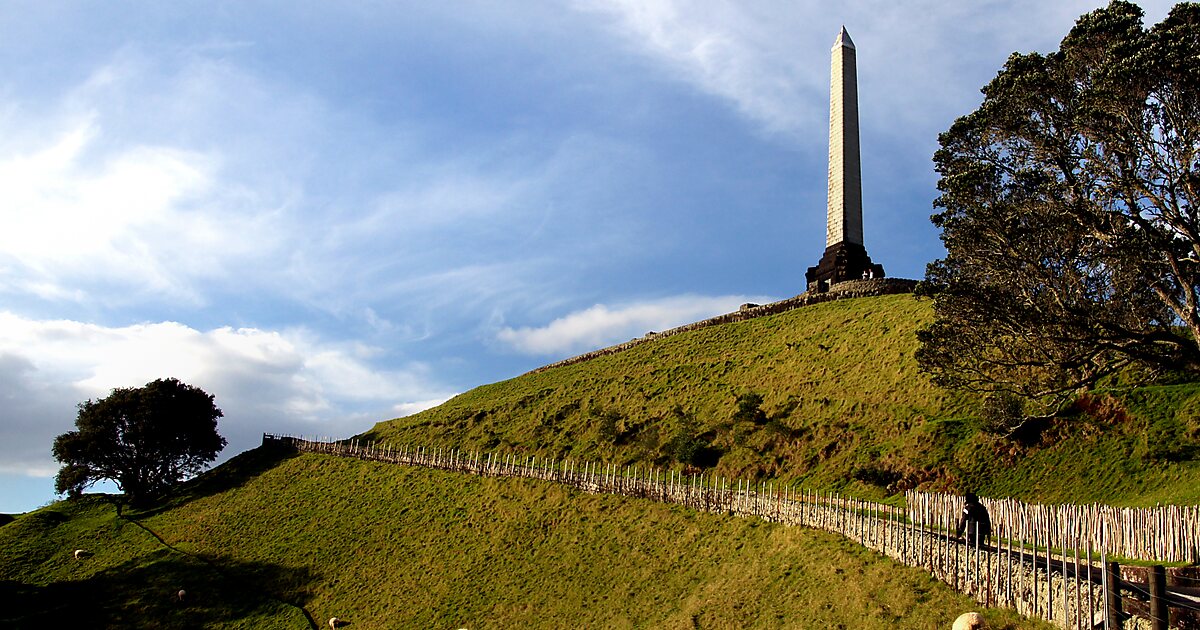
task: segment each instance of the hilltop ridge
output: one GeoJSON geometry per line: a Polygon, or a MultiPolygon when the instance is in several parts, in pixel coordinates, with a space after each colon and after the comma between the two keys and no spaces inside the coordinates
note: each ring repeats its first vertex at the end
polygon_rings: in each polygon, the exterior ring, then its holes
{"type": "Polygon", "coordinates": [[[893,278],[881,278],[838,282],[821,292],[806,292],[793,297],[762,305],[745,303],[739,310],[658,332],[652,331],[641,337],[619,344],[591,351],[548,364],[530,371],[535,373],[578,363],[629,349],[640,344],[703,328],[778,314],[806,306],[835,300],[905,293],[911,293],[918,284],[916,280],[893,278]]]}
{"type": "Polygon", "coordinates": [[[932,319],[931,304],[906,293],[824,301],[740,321],[695,327],[578,361],[558,364],[508,380],[478,387],[423,413],[378,423],[359,438],[389,443],[528,453],[548,457],[645,464],[678,469],[707,469],[731,477],[781,480],[883,498],[910,488],[959,491],[967,489],[1037,501],[1073,500],[1136,503],[1200,498],[1186,483],[1200,478],[1193,445],[1200,443],[1200,387],[1193,383],[1168,383],[1134,389],[1117,383],[1082,397],[1082,406],[1070,415],[1039,427],[1031,441],[1021,443],[985,432],[979,419],[981,399],[972,393],[941,390],[919,371],[915,358],[917,329],[932,319]],[[1175,446],[1157,447],[1146,435],[1168,436],[1175,446]],[[1104,459],[1079,461],[1078,453],[1104,452],[1104,459]]]}

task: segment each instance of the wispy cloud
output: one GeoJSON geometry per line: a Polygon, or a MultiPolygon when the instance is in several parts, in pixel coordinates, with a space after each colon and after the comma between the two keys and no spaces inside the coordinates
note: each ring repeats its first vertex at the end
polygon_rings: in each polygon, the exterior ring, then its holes
{"type": "Polygon", "coordinates": [[[280,331],[224,327],[202,331],[172,321],[112,327],[67,320],[36,320],[0,311],[0,399],[5,417],[0,418],[0,472],[46,475],[55,469],[48,452],[54,435],[71,429],[77,402],[105,395],[114,387],[139,386],[157,378],[173,376],[212,393],[225,414],[219,429],[230,440],[229,455],[254,446],[262,432],[291,432],[346,436],[401,411],[412,412],[446,398],[452,392],[438,383],[425,365],[412,362],[398,369],[379,366],[382,350],[358,343],[327,342],[308,330],[280,331]]]}
{"type": "MultiPolygon", "coordinates": [[[[280,203],[268,186],[249,186],[244,178],[232,176],[228,151],[210,143],[188,142],[175,131],[153,134],[154,127],[199,130],[194,120],[172,119],[186,100],[199,98],[196,88],[174,93],[174,103],[159,89],[151,91],[144,84],[154,80],[154,72],[126,51],[111,63],[98,67],[82,85],[73,87],[55,105],[38,112],[36,103],[27,103],[0,119],[0,198],[0,219],[7,228],[0,233],[0,293],[35,295],[39,298],[115,305],[154,301],[203,306],[208,298],[200,284],[226,275],[277,251],[280,231],[274,223],[280,203]],[[148,122],[132,134],[128,129],[140,115],[148,122]],[[146,89],[146,102],[137,102],[136,93],[146,89]]],[[[180,80],[185,83],[205,82],[194,76],[180,80]]],[[[206,72],[189,67],[183,74],[206,72]]]]}
{"type": "MultiPolygon", "coordinates": [[[[186,292],[167,275],[148,249],[144,231],[173,219],[175,205],[204,190],[211,183],[210,168],[203,156],[161,147],[139,146],[102,160],[97,166],[85,167],[80,162],[97,131],[88,121],[80,121],[45,147],[26,155],[9,156],[0,163],[0,219],[7,228],[0,233],[0,249],[11,265],[23,268],[22,280],[30,290],[46,293],[48,298],[69,293],[54,281],[61,275],[96,275],[125,276],[131,284],[178,295],[186,292]]],[[[205,232],[201,225],[182,225],[179,234],[184,240],[205,232]]]]}
{"type": "Polygon", "coordinates": [[[583,135],[542,142],[501,141],[458,151],[432,150],[422,121],[406,119],[382,125],[352,116],[300,86],[275,83],[194,47],[159,58],[128,45],[95,68],[80,85],[66,86],[50,106],[30,101],[0,112],[0,260],[0,293],[112,309],[153,304],[197,308],[214,302],[284,301],[335,314],[371,312],[362,321],[371,328],[406,311],[420,320],[433,304],[477,304],[489,295],[538,302],[540,259],[565,251],[610,250],[628,243],[625,219],[608,217],[585,199],[614,165],[632,162],[622,145],[583,135]]]}
{"type": "Polygon", "coordinates": [[[625,341],[652,331],[660,331],[735,310],[742,304],[749,302],[767,302],[768,298],[741,296],[677,296],[610,307],[602,304],[568,314],[541,327],[502,328],[495,336],[499,341],[522,353],[538,355],[555,355],[589,350],[625,341]]]}
{"type": "MultiPolygon", "coordinates": [[[[876,107],[863,110],[864,122],[889,132],[900,115],[905,123],[943,124],[942,120],[930,120],[930,112],[956,112],[977,102],[977,91],[1013,50],[1047,49],[1056,45],[1078,16],[1104,3],[1086,0],[1050,3],[1037,1],[950,3],[934,0],[899,3],[883,0],[867,0],[844,3],[833,9],[825,2],[770,0],[752,3],[722,0],[577,0],[573,5],[585,12],[608,16],[611,28],[629,47],[657,63],[671,75],[731,104],[738,112],[767,131],[807,145],[822,137],[828,114],[829,49],[840,25],[846,25],[857,42],[861,41],[860,75],[864,92],[876,107]]],[[[1141,3],[1157,21],[1171,2],[1148,0],[1141,3]]]]}
{"type": "MultiPolygon", "coordinates": [[[[811,72],[795,43],[804,39],[804,31],[789,37],[777,37],[778,22],[770,19],[771,11],[754,12],[746,3],[712,2],[693,3],[674,0],[588,0],[576,4],[581,9],[608,15],[615,21],[615,28],[631,46],[660,61],[682,79],[732,103],[743,114],[762,125],[770,132],[797,136],[814,128],[825,113],[820,105],[827,80],[818,72],[811,72]]],[[[776,16],[788,21],[789,12],[775,12],[776,16]]]]}

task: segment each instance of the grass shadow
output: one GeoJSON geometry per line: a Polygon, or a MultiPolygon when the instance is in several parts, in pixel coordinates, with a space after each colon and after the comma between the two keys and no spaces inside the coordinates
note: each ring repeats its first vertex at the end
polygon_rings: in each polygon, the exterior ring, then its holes
{"type": "Polygon", "coordinates": [[[36,585],[13,580],[0,581],[0,600],[6,603],[0,610],[0,625],[7,627],[77,627],[81,628],[116,627],[194,628],[238,622],[252,625],[317,626],[304,608],[309,598],[308,589],[317,578],[307,570],[255,562],[239,562],[222,559],[219,564],[209,564],[197,559],[162,550],[102,571],[84,579],[36,585]],[[269,592],[269,588],[278,588],[284,592],[269,592]]]}
{"type": "MultiPolygon", "coordinates": [[[[168,510],[177,508],[195,500],[222,493],[240,486],[283,462],[300,454],[294,448],[280,443],[268,443],[240,454],[217,467],[202,474],[178,486],[156,505],[127,509],[126,516],[138,519],[149,517],[168,510]]],[[[123,505],[123,498],[118,496],[113,499],[123,505]]]]}

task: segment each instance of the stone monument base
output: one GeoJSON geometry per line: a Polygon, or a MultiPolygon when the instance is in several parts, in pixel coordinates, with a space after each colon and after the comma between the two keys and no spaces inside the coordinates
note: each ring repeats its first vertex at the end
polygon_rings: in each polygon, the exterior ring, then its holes
{"type": "Polygon", "coordinates": [[[844,241],[827,247],[817,266],[810,267],[805,274],[808,292],[822,292],[833,284],[847,280],[874,279],[885,277],[883,266],[872,262],[863,245],[844,241]]]}

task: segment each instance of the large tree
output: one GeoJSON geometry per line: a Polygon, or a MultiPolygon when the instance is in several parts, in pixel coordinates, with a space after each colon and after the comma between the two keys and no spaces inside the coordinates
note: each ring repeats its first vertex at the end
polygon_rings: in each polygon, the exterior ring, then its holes
{"type": "Polygon", "coordinates": [[[79,405],[75,430],[58,436],[53,443],[53,456],[63,464],[56,478],[56,492],[75,495],[99,479],[113,480],[133,504],[145,504],[161,496],[164,491],[181,480],[199,472],[225,447],[227,441],[217,433],[217,419],[223,416],[210,394],[174,379],[159,379],[139,388],[117,388],[100,400],[89,400],[79,405]]]}
{"type": "Polygon", "coordinates": [[[947,256],[929,265],[922,292],[934,296],[935,321],[920,332],[919,364],[942,385],[1016,394],[1054,408],[1073,391],[1132,363],[1161,367],[1196,369],[1200,364],[1200,218],[1196,205],[1200,180],[1200,4],[1177,4],[1161,23],[1145,29],[1139,6],[1116,0],[1107,7],[1082,16],[1055,53],[1013,54],[995,79],[983,89],[984,102],[942,134],[934,162],[941,177],[933,222],[941,229],[947,256]]]}

